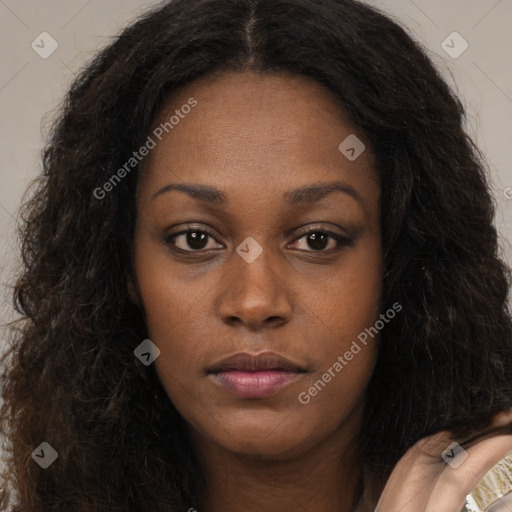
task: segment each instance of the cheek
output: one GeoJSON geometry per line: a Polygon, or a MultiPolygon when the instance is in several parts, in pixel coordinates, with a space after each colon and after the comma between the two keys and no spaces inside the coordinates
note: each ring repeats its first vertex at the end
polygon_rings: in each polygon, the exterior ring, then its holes
{"type": "Polygon", "coordinates": [[[165,246],[151,237],[148,229],[140,228],[140,233],[136,231],[135,270],[150,333],[160,339],[165,340],[171,331],[186,329],[191,317],[196,316],[201,309],[201,302],[204,301],[205,291],[211,285],[207,280],[194,278],[188,275],[186,266],[172,264],[169,253],[165,246]]]}
{"type": "MultiPolygon", "coordinates": [[[[364,349],[344,365],[335,359],[329,358],[329,365],[309,378],[297,395],[297,402],[302,411],[297,414],[297,419],[302,418],[305,432],[312,443],[326,438],[343,424],[350,425],[355,421],[356,425],[353,430],[353,436],[358,430],[362,412],[364,408],[364,392],[370,380],[375,364],[375,347],[371,346],[364,349]]],[[[297,428],[302,428],[301,423],[296,421],[297,428]]]]}
{"type": "Polygon", "coordinates": [[[336,409],[342,404],[350,409],[359,398],[371,378],[378,354],[379,334],[382,323],[379,319],[381,313],[382,265],[379,241],[373,238],[347,258],[342,272],[338,272],[323,282],[322,290],[310,295],[308,299],[310,320],[316,328],[315,337],[315,356],[319,364],[318,370],[308,376],[307,383],[304,387],[301,403],[308,402],[308,407],[321,409],[336,414],[336,409]]]}
{"type": "Polygon", "coordinates": [[[201,292],[202,287],[183,288],[177,285],[176,281],[170,283],[168,278],[158,278],[158,274],[155,270],[152,286],[150,281],[146,281],[147,287],[151,286],[151,291],[144,294],[142,290],[145,306],[148,335],[159,348],[161,353],[156,361],[157,367],[164,368],[181,380],[186,379],[188,375],[198,372],[197,365],[197,360],[203,360],[208,348],[209,336],[205,315],[206,307],[206,294],[201,292]]]}
{"type": "Polygon", "coordinates": [[[177,386],[196,376],[198,372],[197,360],[203,360],[207,349],[208,333],[205,317],[207,309],[207,293],[204,292],[214,285],[204,280],[197,281],[187,280],[179,266],[169,264],[169,257],[161,247],[156,247],[155,242],[141,237],[137,246],[135,261],[137,280],[145,312],[148,336],[160,349],[160,354],[154,363],[166,388],[177,386]]]}
{"type": "Polygon", "coordinates": [[[379,318],[380,310],[380,275],[376,273],[372,280],[367,273],[360,278],[355,274],[346,280],[341,292],[339,288],[328,290],[329,299],[324,301],[324,307],[318,310],[315,321],[318,327],[316,335],[315,354],[318,364],[316,371],[308,375],[296,398],[311,416],[324,418],[322,427],[326,432],[344,418],[364,397],[364,391],[370,380],[377,360],[379,339],[379,332],[374,327],[379,318]]]}
{"type": "Polygon", "coordinates": [[[379,317],[381,305],[382,283],[382,262],[379,239],[375,238],[368,238],[365,242],[360,244],[357,249],[346,256],[341,266],[330,272],[327,278],[323,278],[320,286],[309,286],[309,293],[304,295],[306,308],[311,321],[323,332],[324,339],[330,341],[320,345],[324,350],[325,354],[329,353],[331,358],[334,352],[343,352],[360,333],[374,324],[379,317]]]}

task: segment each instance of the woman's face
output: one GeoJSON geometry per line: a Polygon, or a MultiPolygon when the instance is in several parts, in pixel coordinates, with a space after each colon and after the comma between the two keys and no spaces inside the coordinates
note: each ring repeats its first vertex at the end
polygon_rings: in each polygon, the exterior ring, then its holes
{"type": "Polygon", "coordinates": [[[139,295],[130,294],[145,310],[149,335],[161,352],[154,363],[164,389],[183,417],[187,420],[195,437],[234,452],[278,458],[301,454],[342,429],[349,436],[358,434],[364,391],[375,365],[378,336],[356,349],[352,342],[378,319],[381,293],[382,261],[379,222],[379,185],[368,146],[361,154],[338,147],[351,133],[364,141],[364,136],[342,120],[342,114],[321,86],[302,77],[230,73],[198,81],[175,94],[157,118],[151,137],[155,146],[143,160],[144,169],[137,190],[138,215],[135,233],[135,272],[139,295]],[[269,369],[263,362],[250,368],[237,365],[218,369],[223,359],[243,352],[253,356],[268,351],[291,361],[292,368],[279,360],[269,369]]]}

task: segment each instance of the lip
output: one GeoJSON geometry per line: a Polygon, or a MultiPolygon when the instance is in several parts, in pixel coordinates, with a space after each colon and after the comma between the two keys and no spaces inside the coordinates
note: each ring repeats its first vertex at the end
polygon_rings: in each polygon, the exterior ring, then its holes
{"type": "Polygon", "coordinates": [[[250,372],[235,370],[231,370],[210,375],[217,381],[237,396],[243,398],[262,398],[269,397],[277,393],[301,375],[301,373],[288,372],[277,370],[273,370],[250,372]]]}
{"type": "Polygon", "coordinates": [[[208,374],[218,383],[229,390],[238,397],[247,398],[264,398],[274,395],[299,377],[307,370],[299,364],[272,352],[264,352],[259,354],[239,353],[224,359],[207,370],[208,374]]]}
{"type": "Polygon", "coordinates": [[[238,353],[223,359],[207,369],[207,373],[215,373],[232,370],[236,370],[250,372],[274,370],[280,370],[288,372],[302,373],[306,371],[304,367],[297,363],[291,360],[273,352],[266,351],[258,354],[251,354],[246,352],[238,353]]]}

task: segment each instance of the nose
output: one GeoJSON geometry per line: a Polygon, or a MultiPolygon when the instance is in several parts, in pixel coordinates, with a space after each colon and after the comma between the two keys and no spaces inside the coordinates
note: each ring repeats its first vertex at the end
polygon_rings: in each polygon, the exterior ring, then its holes
{"type": "Polygon", "coordinates": [[[223,322],[231,326],[243,325],[249,330],[254,331],[282,326],[290,321],[293,309],[291,301],[293,294],[283,275],[275,258],[273,258],[269,251],[264,251],[257,259],[250,263],[241,258],[238,254],[234,254],[230,272],[225,278],[220,286],[218,313],[223,322]]]}

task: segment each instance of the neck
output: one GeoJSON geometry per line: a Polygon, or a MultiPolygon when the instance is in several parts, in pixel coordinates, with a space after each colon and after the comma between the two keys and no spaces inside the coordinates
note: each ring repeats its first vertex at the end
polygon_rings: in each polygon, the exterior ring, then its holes
{"type": "Polygon", "coordinates": [[[294,456],[267,458],[263,455],[249,455],[232,452],[204,437],[192,428],[190,433],[194,448],[198,454],[206,484],[202,498],[204,512],[238,512],[242,509],[246,512],[281,512],[285,510],[302,510],[310,512],[349,512],[353,509],[357,495],[357,487],[361,472],[356,456],[357,442],[351,433],[359,430],[362,408],[359,406],[348,416],[340,427],[321,442],[294,456]]]}

